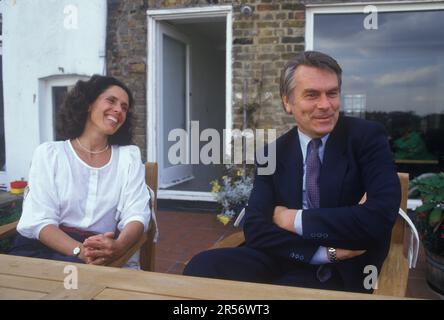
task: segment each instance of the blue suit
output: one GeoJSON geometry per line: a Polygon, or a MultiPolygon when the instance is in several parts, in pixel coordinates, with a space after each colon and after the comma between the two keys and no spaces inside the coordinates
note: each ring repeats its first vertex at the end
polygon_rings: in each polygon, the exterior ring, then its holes
{"type": "Polygon", "coordinates": [[[276,169],[273,175],[256,175],[253,189],[246,210],[244,226],[246,245],[238,248],[217,249],[204,252],[193,258],[184,270],[184,274],[229,279],[362,292],[372,292],[363,287],[365,265],[373,265],[380,269],[389,249],[392,228],[394,224],[400,202],[400,184],[398,179],[384,128],[377,123],[355,118],[340,117],[325,146],[320,178],[320,208],[304,210],[302,216],[303,236],[284,230],[273,223],[273,213],[276,206],[284,206],[291,209],[302,209],[303,160],[297,128],[294,128],[276,140],[276,169]],[[321,283],[317,274],[318,266],[310,265],[310,261],[319,246],[331,247],[355,250],[366,250],[365,254],[333,264],[329,264],[334,276],[331,281],[321,283]],[[357,204],[367,191],[367,201],[362,205],[357,204]]]}
{"type": "Polygon", "coordinates": [[[334,264],[343,281],[345,290],[356,291],[363,291],[364,266],[373,265],[380,269],[389,249],[391,233],[400,203],[400,185],[385,132],[380,124],[355,118],[340,117],[326,144],[320,177],[320,208],[304,210],[302,217],[303,237],[280,228],[272,222],[274,208],[279,205],[295,209],[302,209],[302,185],[303,169],[302,156],[297,129],[294,128],[276,140],[277,161],[275,174],[268,176],[256,176],[254,186],[246,212],[244,230],[247,246],[256,249],[283,260],[292,260],[296,263],[309,263],[313,255],[320,246],[357,250],[368,250],[363,255],[334,264]],[[357,204],[366,191],[368,200],[362,205],[357,204]]]}

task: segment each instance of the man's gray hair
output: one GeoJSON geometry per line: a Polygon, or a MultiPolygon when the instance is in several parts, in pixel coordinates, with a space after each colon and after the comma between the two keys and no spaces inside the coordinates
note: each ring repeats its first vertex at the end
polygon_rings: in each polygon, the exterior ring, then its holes
{"type": "Polygon", "coordinates": [[[292,102],[293,96],[293,91],[295,87],[295,83],[294,79],[295,71],[298,66],[302,65],[328,70],[337,74],[339,89],[341,89],[342,79],[342,70],[341,68],[335,59],[328,55],[320,52],[314,51],[305,51],[296,55],[295,57],[288,61],[281,73],[280,84],[280,94],[283,106],[285,111],[285,107],[283,99],[285,95],[291,103],[292,102]]]}

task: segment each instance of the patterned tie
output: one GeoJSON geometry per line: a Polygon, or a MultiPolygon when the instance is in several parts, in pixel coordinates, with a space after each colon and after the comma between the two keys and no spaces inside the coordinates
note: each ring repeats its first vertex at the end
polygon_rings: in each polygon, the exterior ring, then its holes
{"type": "MultiPolygon", "coordinates": [[[[306,171],[306,188],[308,204],[308,208],[319,208],[320,204],[319,177],[320,176],[321,162],[319,156],[319,148],[323,142],[319,139],[312,139],[309,143],[307,148],[306,171]]],[[[316,275],[319,281],[323,283],[329,280],[332,276],[332,272],[331,267],[327,264],[323,264],[318,267],[316,271],[316,275]]]]}
{"type": "Polygon", "coordinates": [[[321,162],[319,156],[319,148],[323,142],[319,139],[312,139],[309,143],[307,148],[306,171],[306,188],[308,204],[308,208],[319,208],[320,204],[319,179],[321,166],[321,162]]]}

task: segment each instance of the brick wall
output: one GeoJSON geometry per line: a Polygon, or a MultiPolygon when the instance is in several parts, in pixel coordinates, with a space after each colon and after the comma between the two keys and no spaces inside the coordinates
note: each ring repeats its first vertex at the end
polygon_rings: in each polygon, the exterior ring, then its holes
{"type": "MultiPolygon", "coordinates": [[[[248,80],[248,102],[259,102],[260,107],[255,114],[257,126],[261,128],[276,128],[279,135],[295,124],[293,118],[285,113],[281,105],[279,93],[279,82],[281,70],[286,62],[297,53],[304,50],[304,42],[305,10],[300,1],[247,1],[253,9],[253,13],[250,17],[242,14],[239,5],[234,6],[233,31],[233,83],[234,109],[238,111],[242,104],[242,91],[244,79],[248,80]]],[[[234,117],[235,126],[240,127],[242,119],[235,110],[234,114],[239,116],[234,117]]]]}
{"type": "Polygon", "coordinates": [[[134,93],[136,102],[136,111],[138,119],[136,126],[136,142],[146,155],[146,63],[147,56],[146,47],[147,35],[146,24],[146,10],[158,8],[191,7],[214,5],[233,5],[233,59],[232,63],[233,75],[233,119],[235,127],[242,128],[242,115],[238,112],[242,103],[242,90],[244,79],[248,80],[248,102],[260,102],[260,107],[255,113],[255,118],[258,128],[276,128],[279,135],[294,125],[294,120],[284,112],[280,102],[279,91],[279,83],[280,71],[287,60],[296,53],[304,50],[304,36],[305,14],[302,1],[296,0],[279,1],[271,0],[252,0],[248,1],[210,0],[108,0],[107,74],[118,77],[130,86],[134,93]],[[241,13],[242,3],[248,3],[253,9],[252,16],[246,16],[241,13]]]}
{"type": "Polygon", "coordinates": [[[108,0],[107,43],[107,73],[118,78],[128,85],[133,93],[135,101],[136,118],[135,129],[135,143],[141,148],[143,160],[146,161],[146,88],[147,32],[146,11],[148,7],[146,0],[108,0]]]}

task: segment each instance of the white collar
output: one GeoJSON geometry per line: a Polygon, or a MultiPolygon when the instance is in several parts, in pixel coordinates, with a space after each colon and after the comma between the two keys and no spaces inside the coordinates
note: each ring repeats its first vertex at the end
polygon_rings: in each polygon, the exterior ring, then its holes
{"type": "MultiPolygon", "coordinates": [[[[301,132],[299,128],[296,130],[298,131],[299,139],[300,144],[303,157],[303,162],[305,163],[306,156],[307,152],[307,149],[308,143],[313,139],[302,132],[301,132]]],[[[321,138],[322,144],[320,147],[320,149],[324,150],[323,149],[329,137],[330,133],[329,133],[321,138]]]]}

